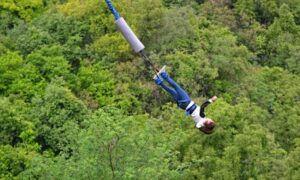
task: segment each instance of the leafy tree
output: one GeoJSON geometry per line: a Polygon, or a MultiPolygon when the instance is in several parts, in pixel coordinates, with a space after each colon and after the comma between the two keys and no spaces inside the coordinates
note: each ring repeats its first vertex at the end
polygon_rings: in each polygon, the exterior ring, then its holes
{"type": "Polygon", "coordinates": [[[0,65],[1,78],[0,82],[1,82],[0,88],[3,95],[13,94],[26,99],[28,102],[35,94],[40,94],[45,85],[45,83],[43,79],[36,68],[30,64],[26,64],[20,56],[15,52],[7,52],[6,54],[0,57],[1,67],[0,65]]]}
{"type": "Polygon", "coordinates": [[[132,57],[129,53],[131,50],[128,44],[124,38],[119,34],[121,33],[115,33],[113,34],[109,34],[102,36],[98,39],[91,45],[89,49],[93,55],[92,56],[93,58],[98,60],[99,61],[103,61],[107,63],[113,63],[121,61],[127,60],[132,57]]]}
{"type": "Polygon", "coordinates": [[[1,9],[0,14],[0,20],[1,24],[0,25],[1,39],[5,37],[2,36],[9,34],[7,33],[11,30],[21,22],[22,20],[15,16],[13,12],[0,8],[1,9]]]}
{"type": "Polygon", "coordinates": [[[0,2],[0,7],[1,9],[5,9],[18,14],[19,17],[27,21],[31,20],[31,19],[38,13],[34,11],[38,11],[36,10],[41,9],[43,6],[43,4],[42,0],[4,0],[0,2]]]}
{"type": "Polygon", "coordinates": [[[202,27],[199,32],[202,49],[206,52],[205,56],[208,58],[212,65],[212,67],[218,68],[218,72],[220,77],[225,77],[221,80],[227,80],[233,82],[239,80],[239,77],[243,76],[247,71],[248,64],[247,60],[251,59],[252,55],[245,46],[241,45],[237,45],[237,40],[235,36],[226,28],[214,25],[207,21],[203,20],[200,27],[202,27]]]}
{"type": "Polygon", "coordinates": [[[181,85],[199,105],[211,95],[218,95],[220,100],[206,108],[206,115],[214,120],[217,126],[214,133],[208,136],[196,129],[193,121],[180,110],[170,96],[153,82],[153,71],[147,67],[142,59],[134,54],[126,41],[115,27],[112,15],[104,1],[84,0],[1,0],[0,6],[0,179],[218,179],[299,179],[299,116],[300,112],[299,45],[300,40],[299,17],[299,0],[293,0],[159,0],[113,1],[118,10],[145,45],[154,64],[160,67],[165,64],[168,66],[167,72],[181,85]]]}
{"type": "Polygon", "coordinates": [[[69,146],[76,142],[76,135],[81,127],[82,127],[82,123],[88,113],[89,112],[84,104],[80,100],[75,97],[69,89],[63,86],[62,78],[54,81],[46,87],[45,95],[41,97],[37,97],[33,102],[34,109],[33,107],[32,115],[38,128],[38,141],[41,145],[44,150],[49,148],[56,153],[62,152],[61,151],[67,155],[72,152],[69,152],[69,146]]]}
{"type": "Polygon", "coordinates": [[[21,141],[20,136],[21,132],[25,129],[26,123],[27,120],[28,122],[28,118],[24,112],[28,111],[28,110],[25,103],[21,101],[11,102],[12,100],[5,98],[2,97],[0,100],[0,108],[1,116],[0,120],[1,124],[0,138],[1,136],[0,144],[4,145],[8,144],[13,145],[15,145],[21,141]]]}
{"type": "Polygon", "coordinates": [[[40,49],[45,46],[54,43],[54,39],[52,38],[48,32],[41,31],[41,30],[36,27],[33,26],[25,27],[21,25],[17,29],[13,31],[10,35],[15,42],[17,50],[19,50],[23,55],[27,55],[36,50],[40,49]]]}
{"type": "Polygon", "coordinates": [[[299,103],[298,104],[297,98],[299,95],[299,88],[294,85],[299,83],[299,77],[295,75],[289,73],[280,68],[262,68],[264,69],[257,70],[251,73],[252,75],[245,78],[245,82],[238,87],[241,94],[239,95],[250,97],[251,100],[269,112],[271,116],[270,120],[268,122],[268,128],[274,132],[276,139],[281,144],[283,148],[288,149],[292,146],[294,142],[294,138],[298,137],[297,126],[297,115],[299,103]],[[242,89],[246,90],[246,92],[240,91],[242,89]]]}
{"type": "Polygon", "coordinates": [[[74,89],[78,88],[77,85],[78,84],[77,79],[74,74],[71,73],[71,66],[64,56],[63,51],[61,46],[53,45],[55,46],[45,47],[39,50],[33,52],[27,56],[27,58],[28,62],[32,64],[37,68],[40,73],[48,82],[57,77],[61,77],[70,84],[68,86],[74,89]]]}
{"type": "Polygon", "coordinates": [[[53,47],[48,47],[42,48],[42,49],[31,53],[27,58],[28,61],[38,68],[39,72],[49,81],[57,76],[59,77],[64,76],[64,77],[70,74],[70,66],[64,57],[60,46],[51,46],[53,47]]]}
{"type": "Polygon", "coordinates": [[[300,151],[299,144],[300,146],[299,142],[299,138],[298,138],[296,139],[295,140],[295,148],[289,153],[287,161],[288,162],[288,166],[290,167],[288,170],[288,175],[287,177],[292,179],[297,178],[300,176],[299,167],[300,167],[299,160],[299,155],[300,151]]]}
{"type": "Polygon", "coordinates": [[[9,52],[1,56],[0,57],[0,90],[1,94],[4,94],[7,90],[12,82],[19,77],[19,72],[21,68],[23,65],[23,59],[15,52],[9,52]]]}
{"type": "Polygon", "coordinates": [[[7,49],[1,42],[0,45],[0,56],[1,56],[5,53],[7,53],[7,49]]]}
{"type": "Polygon", "coordinates": [[[24,99],[26,101],[30,101],[34,96],[38,95],[43,94],[43,91],[46,85],[46,83],[44,79],[36,67],[29,63],[29,64],[22,65],[24,66],[18,71],[19,73],[19,77],[15,79],[14,80],[9,87],[6,94],[13,94],[19,97],[24,99]]]}
{"type": "Polygon", "coordinates": [[[80,89],[85,89],[97,100],[99,105],[102,106],[112,105],[114,101],[116,94],[114,94],[114,90],[116,87],[116,83],[110,71],[106,69],[103,68],[100,64],[90,65],[86,65],[81,67],[78,73],[78,75],[81,85],[80,89]]]}
{"type": "Polygon", "coordinates": [[[248,17],[256,19],[258,21],[263,24],[271,24],[275,16],[276,16],[278,7],[277,4],[276,0],[239,0],[235,2],[236,10],[237,10],[239,14],[248,16],[248,17]]]}
{"type": "Polygon", "coordinates": [[[87,44],[91,43],[91,34],[88,32],[89,30],[88,22],[82,20],[78,20],[70,16],[66,16],[61,13],[57,12],[53,10],[48,13],[46,13],[41,16],[33,21],[32,24],[35,27],[44,32],[47,32],[54,39],[56,43],[58,43],[62,46],[61,48],[64,55],[70,63],[75,71],[77,71],[79,67],[79,62],[82,58],[86,56],[86,52],[84,48],[87,44]]]}
{"type": "Polygon", "coordinates": [[[265,40],[262,48],[266,50],[264,53],[259,55],[261,63],[272,66],[279,66],[291,70],[296,73],[299,73],[297,58],[298,58],[299,40],[300,37],[299,32],[300,34],[299,26],[296,25],[294,21],[293,15],[291,14],[287,5],[282,5],[280,9],[280,14],[279,18],[275,20],[266,33],[265,40]]]}
{"type": "Polygon", "coordinates": [[[248,178],[270,178],[283,177],[285,174],[285,166],[281,159],[284,157],[285,153],[282,149],[273,150],[276,146],[271,136],[266,135],[265,129],[264,129],[259,126],[255,126],[246,126],[243,133],[235,136],[234,138],[233,147],[228,146],[225,150],[225,156],[221,160],[219,165],[223,166],[225,167],[219,167],[220,171],[215,173],[215,178],[228,177],[229,179],[233,178],[233,179],[237,178],[241,179],[248,178]],[[277,164],[274,166],[268,166],[272,163],[277,164]],[[279,165],[282,168],[278,168],[279,165]],[[280,171],[277,170],[280,169],[280,171]]]}
{"type": "Polygon", "coordinates": [[[60,5],[58,5],[58,10],[63,13],[67,15],[71,15],[74,17],[79,18],[86,15],[90,15],[96,13],[98,13],[99,7],[103,8],[107,8],[103,6],[105,6],[105,2],[101,1],[100,3],[102,4],[99,4],[99,1],[88,0],[83,2],[81,2],[77,0],[69,0],[65,3],[60,5]]]}
{"type": "Polygon", "coordinates": [[[287,4],[289,7],[295,18],[295,22],[299,25],[300,25],[299,22],[300,24],[300,2],[296,0],[297,1],[293,0],[287,0],[285,1],[279,1],[279,3],[280,5],[285,4],[287,4]]]}
{"type": "Polygon", "coordinates": [[[171,10],[165,15],[161,21],[162,25],[159,30],[154,36],[159,36],[160,38],[155,39],[151,44],[156,51],[164,54],[174,52],[174,50],[181,50],[190,52],[194,50],[197,46],[195,43],[196,40],[198,40],[196,31],[195,30],[195,26],[193,23],[197,21],[193,11],[192,11],[186,7],[182,8],[175,8],[171,10]]]}
{"type": "Polygon", "coordinates": [[[147,48],[148,49],[153,49],[151,48],[156,46],[153,44],[157,41],[156,38],[158,33],[160,33],[160,28],[164,26],[164,22],[163,20],[166,15],[168,11],[164,8],[162,2],[160,1],[154,0],[150,0],[152,1],[143,1],[143,3],[138,5],[142,6],[141,9],[142,11],[139,16],[141,16],[138,20],[136,26],[136,33],[138,33],[139,37],[139,38],[147,48]]]}
{"type": "Polygon", "coordinates": [[[56,178],[92,178],[92,179],[105,177],[108,178],[131,178],[138,177],[153,178],[180,177],[177,172],[168,171],[167,161],[162,162],[160,158],[165,154],[165,146],[154,146],[157,142],[161,141],[162,138],[156,130],[154,124],[146,121],[147,116],[139,116],[125,117],[119,110],[109,109],[108,113],[100,109],[95,112],[91,118],[84,120],[88,130],[80,132],[77,139],[78,144],[74,147],[74,155],[68,159],[63,158],[63,156],[57,157],[55,161],[49,159],[39,160],[40,163],[34,165],[41,167],[40,169],[33,166],[22,174],[23,177],[30,177],[45,178],[49,177],[56,178]]]}
{"type": "Polygon", "coordinates": [[[234,15],[234,11],[232,11],[228,5],[228,4],[227,0],[221,0],[217,1],[208,1],[204,3],[200,6],[199,13],[199,15],[203,16],[214,24],[216,24],[226,26],[230,28],[232,30],[236,30],[237,28],[237,21],[235,16],[234,15]]]}
{"type": "Polygon", "coordinates": [[[153,96],[157,93],[153,92],[154,88],[154,83],[150,80],[153,78],[152,71],[146,66],[140,57],[133,59],[133,61],[120,63],[113,70],[114,78],[116,82],[116,87],[114,92],[116,97],[115,104],[119,107],[127,110],[129,114],[135,114],[144,111],[151,113],[154,107],[158,106],[165,98],[163,97],[159,98],[153,96]]]}
{"type": "Polygon", "coordinates": [[[9,145],[0,145],[0,178],[3,179],[13,179],[23,171],[26,169],[26,164],[29,162],[33,155],[33,153],[29,152],[28,153],[25,149],[19,148],[15,148],[9,145]]]}

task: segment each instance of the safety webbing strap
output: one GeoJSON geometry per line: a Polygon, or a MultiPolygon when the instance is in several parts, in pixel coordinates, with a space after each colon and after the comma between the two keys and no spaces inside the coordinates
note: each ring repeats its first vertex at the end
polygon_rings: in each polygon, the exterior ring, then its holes
{"type": "Polygon", "coordinates": [[[141,51],[139,54],[143,57],[144,60],[147,65],[151,66],[152,69],[155,73],[156,75],[159,71],[159,69],[155,67],[155,66],[151,61],[149,57],[143,52],[145,51],[141,51]]]}

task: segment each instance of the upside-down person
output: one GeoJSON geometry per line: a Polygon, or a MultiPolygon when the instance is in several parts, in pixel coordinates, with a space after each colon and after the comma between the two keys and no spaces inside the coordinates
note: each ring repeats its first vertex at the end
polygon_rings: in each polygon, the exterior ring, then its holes
{"type": "Polygon", "coordinates": [[[197,128],[201,131],[206,134],[210,134],[212,133],[215,126],[215,124],[213,120],[205,116],[204,110],[207,106],[215,101],[218,97],[214,96],[206,101],[200,106],[198,106],[180,86],[173,80],[169,77],[165,70],[165,65],[159,72],[158,74],[154,76],[154,80],[157,85],[159,85],[169,93],[173,97],[177,104],[180,108],[186,111],[186,115],[190,115],[195,122],[196,124],[196,128],[197,128]],[[167,81],[173,88],[168,87],[163,81],[163,79],[167,81]]]}

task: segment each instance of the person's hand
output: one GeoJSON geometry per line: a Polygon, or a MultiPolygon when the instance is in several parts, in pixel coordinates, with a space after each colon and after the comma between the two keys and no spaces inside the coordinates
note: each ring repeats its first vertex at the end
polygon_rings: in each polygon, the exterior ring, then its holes
{"type": "Polygon", "coordinates": [[[217,100],[217,96],[212,96],[214,97],[210,98],[212,102],[215,102],[217,100]]]}

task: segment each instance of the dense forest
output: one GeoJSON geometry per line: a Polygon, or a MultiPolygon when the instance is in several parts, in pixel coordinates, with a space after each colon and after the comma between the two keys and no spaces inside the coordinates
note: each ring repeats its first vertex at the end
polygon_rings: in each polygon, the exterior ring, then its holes
{"type": "Polygon", "coordinates": [[[295,180],[300,179],[300,0],[114,0],[114,4],[143,43],[153,62],[159,66],[166,65],[169,73],[190,95],[198,104],[216,94],[220,98],[206,110],[206,114],[217,122],[217,126],[213,134],[205,135],[195,128],[195,124],[173,101],[171,97],[153,82],[153,74],[140,57],[135,54],[115,26],[114,19],[106,5],[104,0],[0,0],[0,179],[225,179],[280,179],[295,180]]]}

